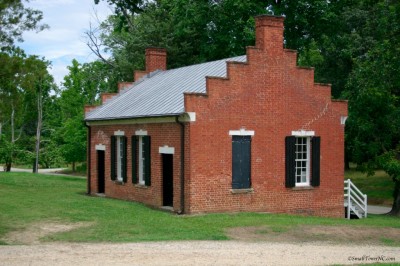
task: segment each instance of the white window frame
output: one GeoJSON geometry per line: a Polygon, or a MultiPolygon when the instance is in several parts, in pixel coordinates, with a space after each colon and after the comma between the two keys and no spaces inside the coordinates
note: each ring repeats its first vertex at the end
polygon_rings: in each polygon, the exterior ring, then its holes
{"type": "Polygon", "coordinates": [[[296,187],[299,187],[310,186],[310,158],[311,152],[310,153],[311,144],[310,146],[311,141],[311,137],[307,136],[296,136],[295,149],[295,181],[296,187]],[[300,149],[300,146],[304,148],[304,143],[299,143],[299,140],[306,140],[305,146],[306,150],[300,149]],[[306,171],[301,171],[298,175],[298,171],[300,167],[300,170],[304,170],[306,171]],[[306,157],[305,159],[304,157],[303,159],[305,153],[306,157]],[[298,181],[299,176],[300,177],[300,181],[298,181]],[[304,163],[305,161],[305,165],[304,167],[304,163]]]}
{"type": "Polygon", "coordinates": [[[144,147],[143,136],[148,136],[148,134],[147,130],[139,129],[135,131],[135,135],[137,138],[138,165],[138,171],[137,169],[138,179],[138,184],[143,186],[146,184],[145,179],[145,164],[144,147]]]}
{"type": "Polygon", "coordinates": [[[144,161],[145,159],[143,155],[144,150],[143,147],[143,136],[145,135],[137,135],[138,139],[138,183],[141,185],[145,185],[144,172],[144,168],[145,164],[144,161]]]}
{"type": "Polygon", "coordinates": [[[116,136],[116,149],[117,157],[116,155],[117,165],[117,180],[119,181],[123,181],[122,172],[122,168],[123,152],[123,148],[125,148],[121,146],[123,142],[121,141],[122,137],[121,134],[120,136],[116,136]]]}

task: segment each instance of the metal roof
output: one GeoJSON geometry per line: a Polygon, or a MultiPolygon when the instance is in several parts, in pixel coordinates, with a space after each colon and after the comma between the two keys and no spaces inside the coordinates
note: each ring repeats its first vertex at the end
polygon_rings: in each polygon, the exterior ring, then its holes
{"type": "Polygon", "coordinates": [[[184,113],[184,92],[199,93],[206,93],[206,76],[221,77],[226,77],[226,61],[246,62],[247,56],[241,56],[210,62],[169,70],[152,72],[125,89],[110,99],[105,103],[86,114],[85,120],[90,121],[120,119],[144,117],[170,116],[184,113]]]}

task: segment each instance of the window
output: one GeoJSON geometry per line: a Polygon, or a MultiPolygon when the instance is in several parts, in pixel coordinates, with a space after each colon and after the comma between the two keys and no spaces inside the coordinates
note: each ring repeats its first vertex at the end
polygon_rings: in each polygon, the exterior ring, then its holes
{"type": "Polygon", "coordinates": [[[124,136],[112,136],[111,139],[111,179],[113,180],[117,180],[122,182],[126,182],[126,160],[127,148],[126,137],[124,136]]]}
{"type": "Polygon", "coordinates": [[[309,173],[310,169],[310,138],[308,137],[296,137],[295,142],[295,180],[296,186],[307,186],[309,185],[310,177],[309,173]]]}
{"type": "Polygon", "coordinates": [[[250,188],[251,182],[251,140],[251,136],[232,136],[232,189],[243,189],[250,188]]]}
{"type": "Polygon", "coordinates": [[[142,136],[132,136],[132,182],[137,183],[142,185],[151,186],[151,161],[150,136],[140,135],[142,136]]]}
{"type": "Polygon", "coordinates": [[[286,187],[316,186],[319,186],[320,182],[320,137],[300,136],[290,136],[286,138],[286,159],[285,163],[286,167],[286,187]]]}

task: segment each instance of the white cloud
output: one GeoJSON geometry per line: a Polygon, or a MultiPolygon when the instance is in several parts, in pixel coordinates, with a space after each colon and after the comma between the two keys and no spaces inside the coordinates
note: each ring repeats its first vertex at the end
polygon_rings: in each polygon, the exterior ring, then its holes
{"type": "Polygon", "coordinates": [[[31,0],[28,5],[29,7],[43,11],[43,22],[49,25],[50,29],[38,33],[32,32],[28,32],[23,35],[25,41],[19,45],[29,54],[33,54],[45,57],[48,60],[52,61],[52,68],[50,71],[54,76],[58,85],[62,81],[64,76],[68,73],[67,66],[71,64],[72,59],[75,58],[82,63],[95,59],[84,40],[84,33],[89,27],[90,23],[96,24],[95,13],[100,20],[104,20],[112,12],[109,6],[104,1],[100,1],[99,5],[95,5],[93,0],[31,0]]]}

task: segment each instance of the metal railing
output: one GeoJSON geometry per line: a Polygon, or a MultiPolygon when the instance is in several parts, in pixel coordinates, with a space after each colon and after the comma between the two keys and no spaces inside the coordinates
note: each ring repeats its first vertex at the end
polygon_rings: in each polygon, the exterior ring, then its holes
{"type": "Polygon", "coordinates": [[[348,179],[344,181],[344,206],[348,208],[347,209],[346,218],[350,219],[351,212],[353,212],[359,218],[366,218],[367,216],[367,195],[362,193],[351,181],[352,180],[348,179]]]}

